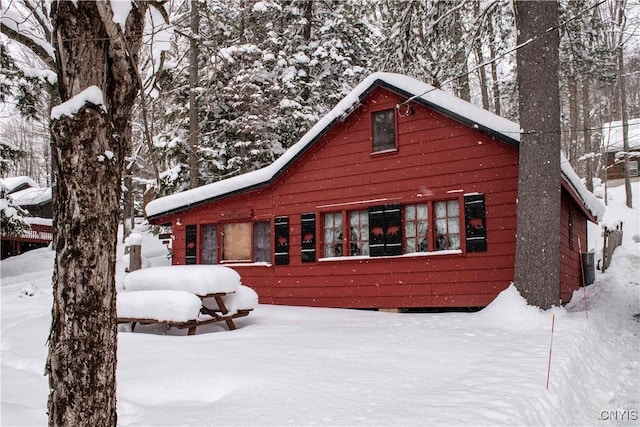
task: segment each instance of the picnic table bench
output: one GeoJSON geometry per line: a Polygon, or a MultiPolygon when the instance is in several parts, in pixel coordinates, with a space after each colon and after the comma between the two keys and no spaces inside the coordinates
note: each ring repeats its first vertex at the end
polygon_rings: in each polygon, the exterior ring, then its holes
{"type": "Polygon", "coordinates": [[[237,329],[233,319],[248,316],[258,302],[257,294],[250,288],[239,283],[241,278],[235,271],[227,267],[194,265],[188,266],[159,267],[140,270],[127,274],[123,282],[124,290],[118,293],[118,323],[130,323],[134,332],[136,324],[164,324],[182,329],[188,329],[188,335],[194,335],[198,326],[218,322],[225,322],[229,330],[237,329]]]}

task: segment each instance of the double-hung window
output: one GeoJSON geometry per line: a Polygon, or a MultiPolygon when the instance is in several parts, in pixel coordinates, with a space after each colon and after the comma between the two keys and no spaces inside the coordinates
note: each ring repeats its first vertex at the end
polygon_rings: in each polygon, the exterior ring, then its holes
{"type": "Polygon", "coordinates": [[[429,251],[428,218],[428,204],[417,204],[415,205],[408,205],[404,207],[404,220],[405,242],[405,253],[425,252],[429,251]]]}
{"type": "Polygon", "coordinates": [[[370,254],[369,249],[369,214],[367,210],[349,211],[350,225],[350,234],[349,239],[350,256],[359,256],[357,255],[367,256],[370,254]]]}
{"type": "Polygon", "coordinates": [[[396,149],[396,136],[395,115],[395,111],[392,107],[392,109],[383,110],[372,113],[372,126],[373,152],[377,152],[396,149]]]}
{"type": "Polygon", "coordinates": [[[448,201],[438,201],[433,203],[436,232],[435,237],[435,251],[446,250],[453,250],[460,249],[460,222],[459,205],[458,200],[450,200],[448,201]]]}
{"type": "Polygon", "coordinates": [[[271,241],[270,237],[271,233],[270,226],[270,221],[258,221],[253,223],[253,262],[271,262],[271,241]]]}
{"type": "Polygon", "coordinates": [[[342,212],[336,213],[326,213],[324,216],[324,257],[339,257],[343,256],[342,212]]]}

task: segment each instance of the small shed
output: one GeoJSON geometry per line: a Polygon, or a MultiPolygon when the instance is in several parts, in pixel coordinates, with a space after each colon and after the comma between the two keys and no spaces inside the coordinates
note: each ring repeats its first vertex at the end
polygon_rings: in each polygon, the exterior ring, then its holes
{"type": "MultiPolygon", "coordinates": [[[[257,291],[262,303],[327,307],[420,309],[425,308],[484,307],[512,282],[514,275],[519,125],[417,80],[398,74],[376,73],[368,77],[274,163],[262,169],[149,202],[145,211],[153,224],[173,226],[173,264],[225,264],[239,271],[244,282],[257,291]]],[[[561,191],[562,195],[561,280],[558,289],[558,301],[567,301],[582,282],[579,248],[587,249],[587,221],[595,221],[605,208],[583,185],[563,157],[561,191]]]]}
{"type": "Polygon", "coordinates": [[[609,122],[604,124],[602,130],[602,144],[606,157],[606,175],[608,180],[624,179],[625,175],[625,166],[624,161],[625,153],[629,153],[629,173],[630,177],[639,177],[638,161],[640,158],[640,118],[629,119],[627,124],[629,152],[625,152],[623,142],[623,122],[619,121],[609,122]]]}

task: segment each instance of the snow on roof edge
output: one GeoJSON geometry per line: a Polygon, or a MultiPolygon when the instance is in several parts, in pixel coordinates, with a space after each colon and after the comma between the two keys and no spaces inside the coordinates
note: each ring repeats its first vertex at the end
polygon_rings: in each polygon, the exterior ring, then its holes
{"type": "MultiPolygon", "coordinates": [[[[381,85],[391,90],[396,89],[409,94],[414,101],[426,104],[455,119],[460,120],[477,129],[518,144],[520,140],[520,129],[519,124],[490,112],[414,78],[399,74],[378,72],[368,76],[347,95],[328,113],[317,122],[301,139],[271,164],[261,169],[189,190],[153,200],[145,208],[149,219],[172,214],[205,203],[214,199],[254,189],[271,181],[320,137],[338,120],[344,120],[359,104],[362,98],[374,88],[381,85]]],[[[604,205],[590,192],[586,189],[566,158],[562,154],[561,163],[563,175],[575,189],[589,211],[597,218],[601,218],[604,212],[604,205]]]]}
{"type": "Polygon", "coordinates": [[[563,153],[561,151],[560,162],[562,175],[573,188],[582,201],[585,207],[595,218],[597,222],[602,219],[606,209],[606,206],[591,192],[586,188],[581,179],[576,173],[563,153]]]}
{"type": "Polygon", "coordinates": [[[32,187],[17,191],[8,195],[15,205],[22,206],[42,205],[52,200],[52,187],[46,187],[45,188],[39,187],[37,188],[32,187]]]}
{"type": "Polygon", "coordinates": [[[0,178],[0,183],[6,190],[8,194],[13,192],[22,185],[27,184],[31,188],[38,188],[40,187],[33,179],[28,176],[11,176],[13,177],[0,178]]]}

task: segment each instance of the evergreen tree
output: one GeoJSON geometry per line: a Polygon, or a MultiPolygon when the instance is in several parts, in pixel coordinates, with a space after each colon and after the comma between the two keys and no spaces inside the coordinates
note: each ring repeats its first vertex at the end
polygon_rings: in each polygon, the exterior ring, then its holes
{"type": "MultiPolygon", "coordinates": [[[[17,236],[29,228],[28,224],[24,221],[24,217],[29,213],[13,203],[11,199],[6,194],[5,188],[0,183],[0,229],[3,235],[12,236],[17,236]]],[[[9,168],[11,164],[24,155],[24,152],[15,147],[4,142],[0,141],[0,175],[4,175],[9,168]]]]}
{"type": "MultiPolygon", "coordinates": [[[[198,91],[200,138],[198,150],[201,183],[208,183],[262,167],[270,163],[294,143],[325,113],[346,94],[370,71],[369,62],[374,46],[375,32],[368,23],[365,10],[355,1],[327,2],[297,1],[235,1],[209,1],[201,8],[200,25],[200,84],[198,91]]],[[[187,70],[184,61],[176,61],[176,66],[162,77],[160,85],[173,88],[169,94],[173,101],[161,120],[165,124],[158,134],[156,143],[166,160],[165,170],[175,172],[164,176],[174,178],[172,189],[186,189],[188,149],[185,143],[186,129],[187,70]]],[[[184,46],[185,41],[178,41],[177,46],[184,46]]]]}
{"type": "Polygon", "coordinates": [[[34,69],[32,75],[28,75],[29,70],[19,67],[13,57],[9,53],[7,46],[0,39],[0,102],[5,103],[12,102],[20,113],[28,117],[33,118],[37,117],[39,101],[42,96],[46,82],[44,78],[46,74],[34,69]]]}

